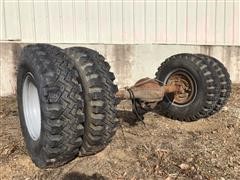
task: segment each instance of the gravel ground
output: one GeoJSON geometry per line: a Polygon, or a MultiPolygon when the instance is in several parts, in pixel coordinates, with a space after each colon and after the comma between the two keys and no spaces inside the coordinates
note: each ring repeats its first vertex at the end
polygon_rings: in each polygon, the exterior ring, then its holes
{"type": "Polygon", "coordinates": [[[153,113],[149,113],[145,115],[145,125],[141,122],[136,122],[134,116],[129,110],[129,102],[122,102],[119,106],[119,110],[118,115],[121,121],[121,125],[112,143],[103,151],[95,155],[76,159],[66,165],[59,168],[43,170],[39,169],[33,164],[26,151],[20,129],[16,101],[16,97],[11,97],[1,98],[0,121],[0,179],[61,179],[65,180],[70,179],[142,179],[212,179],[239,179],[240,175],[240,85],[233,85],[233,92],[229,101],[222,111],[207,119],[201,119],[195,122],[181,122],[162,117],[153,113]]]}

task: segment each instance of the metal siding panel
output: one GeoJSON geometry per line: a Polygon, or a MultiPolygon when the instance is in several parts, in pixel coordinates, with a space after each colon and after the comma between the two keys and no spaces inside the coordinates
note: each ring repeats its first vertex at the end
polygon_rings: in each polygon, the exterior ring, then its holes
{"type": "Polygon", "coordinates": [[[0,41],[3,40],[7,39],[6,38],[6,35],[5,26],[6,28],[5,23],[5,17],[4,19],[5,16],[4,11],[3,0],[0,0],[0,41]]]}
{"type": "Polygon", "coordinates": [[[234,43],[232,44],[236,45],[240,45],[240,2],[238,1],[234,1],[234,35],[233,33],[234,37],[234,43]]]}
{"type": "Polygon", "coordinates": [[[187,2],[185,1],[181,1],[179,2],[178,0],[177,5],[177,43],[183,44],[186,43],[187,33],[187,2]]]}
{"type": "Polygon", "coordinates": [[[197,18],[197,43],[200,44],[205,44],[206,42],[206,32],[207,28],[206,24],[207,20],[206,22],[207,16],[207,1],[205,0],[200,0],[202,1],[198,1],[197,18]]]}
{"type": "Polygon", "coordinates": [[[145,20],[144,24],[145,28],[145,42],[148,43],[154,43],[156,39],[156,26],[155,21],[156,23],[156,16],[155,18],[156,13],[155,10],[156,12],[155,3],[156,5],[156,0],[154,1],[145,1],[145,20]]]}
{"type": "Polygon", "coordinates": [[[98,22],[98,3],[95,1],[88,1],[86,8],[87,8],[87,13],[88,19],[87,23],[88,23],[87,25],[89,33],[88,38],[88,42],[91,43],[98,43],[98,25],[99,27],[98,22]]]}
{"type": "Polygon", "coordinates": [[[123,29],[123,25],[122,20],[123,22],[122,13],[122,1],[111,1],[111,18],[112,34],[112,43],[121,43],[123,39],[123,32],[122,34],[123,29]]]}
{"type": "Polygon", "coordinates": [[[99,42],[104,43],[111,43],[111,25],[110,8],[110,1],[99,1],[99,8],[98,12],[99,20],[99,42]]]}
{"type": "Polygon", "coordinates": [[[157,43],[167,43],[167,5],[166,7],[167,1],[157,1],[156,7],[157,11],[156,16],[157,36],[156,34],[157,39],[157,43]]]}
{"type": "Polygon", "coordinates": [[[86,18],[86,14],[85,1],[75,1],[75,14],[76,18],[75,16],[76,26],[76,40],[80,43],[86,43],[87,41],[87,33],[86,18]]]}
{"type": "Polygon", "coordinates": [[[208,1],[207,4],[207,21],[206,26],[207,24],[206,30],[207,28],[206,40],[206,44],[215,44],[215,9],[216,1],[208,1]]]}
{"type": "Polygon", "coordinates": [[[135,43],[140,44],[140,43],[144,43],[145,41],[145,23],[144,25],[145,19],[145,14],[144,1],[135,1],[134,4],[134,23],[135,21],[134,25],[135,31],[134,37],[135,35],[135,43]]]}
{"type": "Polygon", "coordinates": [[[166,39],[167,43],[172,43],[170,44],[176,43],[177,39],[177,21],[176,14],[177,16],[176,10],[177,8],[176,1],[168,1],[167,4],[167,30],[166,28],[167,34],[166,39]]]}
{"type": "Polygon", "coordinates": [[[21,22],[21,28],[22,34],[21,32],[22,40],[22,41],[27,42],[35,42],[35,27],[34,23],[33,8],[33,2],[30,1],[26,2],[19,1],[20,18],[21,22]]]}
{"type": "Polygon", "coordinates": [[[21,39],[20,30],[19,17],[19,13],[18,2],[14,1],[4,1],[4,5],[3,3],[5,10],[4,8],[5,15],[5,19],[6,33],[7,31],[6,36],[7,36],[6,39],[11,40],[19,40],[21,39]]]}
{"type": "Polygon", "coordinates": [[[134,2],[132,1],[127,0],[123,0],[123,43],[126,43],[133,44],[135,40],[134,39],[135,30],[134,25],[134,2]]]}
{"type": "Polygon", "coordinates": [[[50,0],[39,1],[35,0],[21,1],[8,1],[0,0],[1,5],[0,9],[1,19],[0,17],[1,28],[0,39],[21,39],[25,42],[73,43],[114,43],[119,44],[160,43],[183,44],[195,44],[218,45],[224,44],[229,45],[240,45],[239,25],[240,17],[239,19],[240,3],[238,0],[227,0],[221,1],[213,0],[209,1],[205,0],[173,0],[169,1],[165,0],[157,1],[159,0],[92,0],[70,0],[72,1],[58,0],[54,1],[50,0]]]}
{"type": "Polygon", "coordinates": [[[45,1],[38,1],[34,0],[34,7],[36,27],[36,41],[39,42],[48,42],[49,40],[49,27],[47,14],[47,9],[45,1]]]}
{"type": "Polygon", "coordinates": [[[187,8],[188,6],[187,11],[188,11],[187,14],[188,15],[187,20],[187,43],[194,44],[198,43],[197,42],[197,34],[196,36],[197,30],[197,11],[198,5],[196,0],[192,1],[188,1],[187,8]]]}
{"type": "Polygon", "coordinates": [[[72,13],[71,11],[72,15],[72,21],[73,25],[72,23],[73,27],[73,41],[78,42],[77,36],[76,21],[76,4],[75,0],[72,0],[72,4],[71,2],[72,6],[72,13]]]}
{"type": "Polygon", "coordinates": [[[59,2],[60,1],[48,1],[49,15],[49,22],[50,28],[49,26],[50,32],[50,42],[63,42],[62,31],[62,27],[61,22],[62,20],[60,11],[59,2]]]}
{"type": "Polygon", "coordinates": [[[224,1],[217,1],[216,6],[216,20],[215,24],[216,28],[215,37],[215,44],[224,44],[224,36],[225,38],[224,32],[224,28],[225,24],[224,19],[225,19],[224,12],[225,14],[224,7],[224,1]]]}
{"type": "Polygon", "coordinates": [[[50,34],[50,42],[54,42],[52,43],[59,42],[63,42],[62,31],[60,23],[60,17],[59,2],[57,1],[48,1],[49,16],[50,34]]]}
{"type": "Polygon", "coordinates": [[[64,42],[72,42],[76,41],[74,31],[74,23],[75,25],[73,14],[73,2],[71,1],[63,1],[61,5],[62,11],[62,18],[63,38],[64,42]]]}
{"type": "Polygon", "coordinates": [[[225,11],[226,9],[225,14],[225,44],[228,45],[233,44],[234,40],[233,42],[234,29],[233,31],[234,23],[233,21],[234,15],[233,13],[234,5],[233,1],[230,0],[225,3],[225,11]]]}

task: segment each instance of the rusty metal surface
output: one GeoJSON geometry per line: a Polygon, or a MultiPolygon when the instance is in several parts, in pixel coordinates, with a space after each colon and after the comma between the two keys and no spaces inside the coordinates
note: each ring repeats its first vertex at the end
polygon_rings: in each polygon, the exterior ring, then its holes
{"type": "Polygon", "coordinates": [[[175,92],[173,102],[177,104],[183,105],[188,103],[194,98],[195,94],[195,84],[191,77],[186,73],[180,71],[176,71],[178,72],[173,73],[169,78],[167,82],[167,86],[169,84],[178,84],[180,88],[179,91],[175,92]]]}
{"type": "Polygon", "coordinates": [[[142,101],[151,103],[152,102],[158,102],[162,100],[166,92],[167,93],[172,93],[180,91],[181,88],[180,88],[179,84],[178,84],[174,82],[165,86],[161,86],[157,80],[148,78],[143,78],[136,82],[134,86],[128,88],[128,87],[121,89],[117,92],[116,97],[120,99],[129,99],[131,98],[129,93],[128,90],[129,89],[133,92],[134,96],[136,99],[140,99],[142,101]]]}

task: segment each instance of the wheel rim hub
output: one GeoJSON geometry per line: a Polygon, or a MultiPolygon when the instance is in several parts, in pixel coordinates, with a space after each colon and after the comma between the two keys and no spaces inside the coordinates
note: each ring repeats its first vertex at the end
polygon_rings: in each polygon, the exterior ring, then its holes
{"type": "Polygon", "coordinates": [[[39,96],[37,87],[36,86],[33,82],[33,75],[30,73],[28,73],[25,78],[23,86],[22,96],[23,104],[24,117],[27,129],[31,138],[35,141],[40,137],[41,127],[41,113],[39,96]]]}
{"type": "Polygon", "coordinates": [[[178,105],[185,105],[190,103],[194,100],[196,93],[196,83],[188,73],[180,70],[175,72],[174,72],[169,75],[167,80],[166,84],[170,84],[174,83],[180,86],[180,91],[175,93],[174,95],[173,102],[174,103],[178,105]]]}

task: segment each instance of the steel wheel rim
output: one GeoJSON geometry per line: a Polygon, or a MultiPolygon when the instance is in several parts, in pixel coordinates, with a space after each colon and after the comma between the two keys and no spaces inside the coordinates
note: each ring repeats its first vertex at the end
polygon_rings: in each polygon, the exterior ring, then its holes
{"type": "Polygon", "coordinates": [[[40,136],[41,128],[41,112],[39,96],[37,87],[35,85],[33,82],[33,76],[31,73],[27,73],[24,80],[22,92],[22,97],[23,105],[24,117],[27,129],[30,136],[34,141],[38,140],[40,136]]]}
{"type": "Polygon", "coordinates": [[[180,97],[179,94],[173,94],[175,95],[171,98],[168,99],[171,99],[173,105],[183,107],[181,106],[186,106],[190,104],[194,101],[197,94],[197,84],[195,80],[192,76],[191,73],[184,69],[179,68],[179,69],[174,70],[169,73],[166,78],[164,82],[164,84],[170,84],[174,81],[174,77],[177,76],[181,77],[182,78],[181,83],[182,83],[186,86],[189,86],[190,90],[187,97],[183,98],[180,97]]]}

